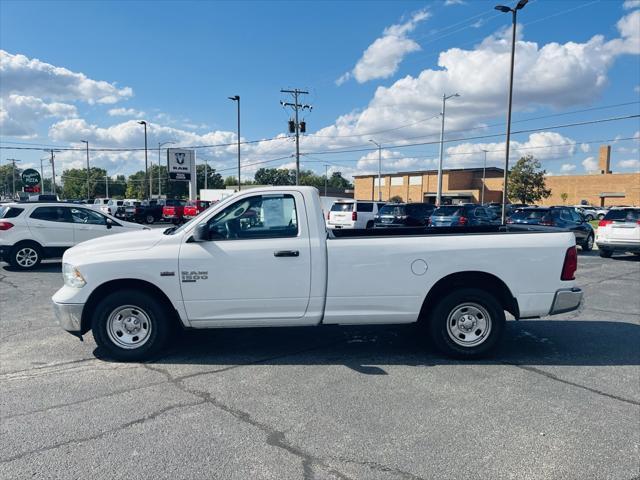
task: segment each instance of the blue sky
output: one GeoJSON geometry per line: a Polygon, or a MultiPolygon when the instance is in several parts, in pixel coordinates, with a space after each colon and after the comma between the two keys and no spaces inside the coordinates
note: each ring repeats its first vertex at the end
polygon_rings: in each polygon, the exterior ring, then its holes
{"type": "MultiPolygon", "coordinates": [[[[133,120],[144,119],[150,123],[150,146],[169,139],[183,146],[235,142],[235,105],[226,98],[239,93],[242,99],[242,141],[284,136],[289,113],[280,107],[280,88],[297,87],[310,91],[303,101],[314,105],[313,112],[305,114],[310,135],[302,140],[303,166],[323,173],[325,165],[349,175],[377,170],[377,152],[367,152],[369,137],[385,145],[383,169],[388,172],[434,168],[438,145],[405,146],[438,140],[440,97],[443,92],[461,94],[447,103],[448,139],[504,134],[504,128],[510,40],[510,16],[492,10],[495,3],[478,0],[324,2],[40,2],[3,0],[0,4],[1,98],[0,134],[3,146],[42,146],[79,147],[79,140],[89,138],[92,148],[141,148],[143,141],[141,128],[133,120]],[[322,154],[330,150],[358,150],[349,152],[322,154]]],[[[640,113],[640,1],[589,1],[531,0],[519,16],[514,120],[547,117],[515,124],[513,129],[540,129],[515,135],[513,156],[530,152],[541,159],[546,169],[555,174],[584,173],[593,168],[599,140],[634,137],[640,129],[638,118],[569,128],[545,128],[559,125],[640,113]]],[[[503,137],[448,142],[445,167],[474,167],[482,164],[482,150],[489,150],[489,164],[499,166],[503,160],[503,137]]],[[[243,174],[250,176],[259,166],[291,166],[292,141],[285,139],[243,146],[243,174]]],[[[134,173],[145,164],[140,152],[92,152],[93,163],[107,169],[110,175],[134,173]]],[[[614,171],[638,171],[640,167],[637,139],[616,141],[613,153],[614,171]]],[[[232,176],[236,154],[233,147],[200,149],[197,156],[232,176]]],[[[0,159],[21,158],[24,166],[35,163],[44,153],[25,150],[1,150],[0,159]]],[[[83,166],[83,153],[70,151],[57,154],[62,168],[83,166]]]]}

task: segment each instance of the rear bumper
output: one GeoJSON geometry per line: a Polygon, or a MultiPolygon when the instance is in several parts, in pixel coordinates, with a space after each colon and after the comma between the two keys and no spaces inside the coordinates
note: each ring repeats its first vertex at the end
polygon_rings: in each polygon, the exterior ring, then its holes
{"type": "Polygon", "coordinates": [[[64,330],[73,333],[81,333],[81,321],[84,304],[65,304],[53,302],[53,307],[57,322],[64,330]]]}
{"type": "Polygon", "coordinates": [[[556,291],[549,315],[552,315],[569,312],[578,309],[582,301],[583,293],[581,289],[576,287],[568,289],[561,289],[556,291]]]}
{"type": "Polygon", "coordinates": [[[596,244],[600,250],[620,251],[635,252],[640,252],[640,243],[636,242],[614,242],[598,241],[597,239],[596,244]]]}

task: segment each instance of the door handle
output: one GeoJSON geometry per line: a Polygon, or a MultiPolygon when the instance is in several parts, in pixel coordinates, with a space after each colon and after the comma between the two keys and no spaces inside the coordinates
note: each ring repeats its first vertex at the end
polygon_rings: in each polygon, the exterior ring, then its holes
{"type": "Polygon", "coordinates": [[[285,250],[281,251],[275,251],[274,254],[275,257],[298,257],[299,255],[299,251],[297,250],[285,250]]]}

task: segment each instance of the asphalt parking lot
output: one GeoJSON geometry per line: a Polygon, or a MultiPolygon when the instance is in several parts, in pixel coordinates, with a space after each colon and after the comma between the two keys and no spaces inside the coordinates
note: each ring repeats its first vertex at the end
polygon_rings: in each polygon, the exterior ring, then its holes
{"type": "Polygon", "coordinates": [[[492,359],[467,363],[443,359],[421,343],[413,327],[350,327],[226,330],[183,333],[165,356],[145,364],[114,363],[101,357],[89,333],[82,342],[55,326],[49,299],[61,284],[60,263],[46,262],[33,272],[17,272],[0,263],[0,478],[247,479],[640,479],[640,257],[627,256],[602,259],[593,252],[579,255],[578,284],[586,291],[583,309],[550,319],[509,322],[503,345],[492,359]]]}

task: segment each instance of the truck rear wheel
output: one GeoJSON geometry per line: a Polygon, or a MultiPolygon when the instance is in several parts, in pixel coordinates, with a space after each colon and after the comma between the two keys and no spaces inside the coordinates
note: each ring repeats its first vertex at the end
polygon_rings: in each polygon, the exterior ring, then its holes
{"type": "Polygon", "coordinates": [[[105,351],[109,357],[122,361],[138,361],[147,359],[161,351],[168,341],[172,325],[171,319],[166,316],[167,308],[147,293],[142,291],[119,290],[109,294],[99,302],[94,312],[92,324],[92,332],[97,345],[105,351]]]}
{"type": "Polygon", "coordinates": [[[505,328],[505,316],[503,307],[492,293],[481,289],[471,288],[464,288],[452,292],[444,297],[434,306],[428,321],[429,336],[438,350],[448,356],[466,359],[471,359],[484,355],[496,346],[505,328]]]}

